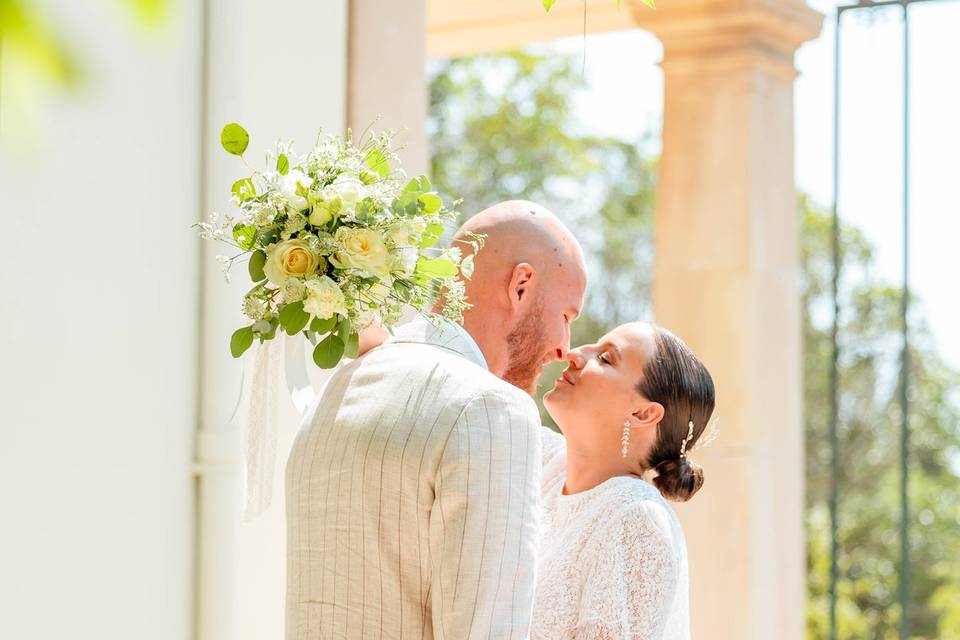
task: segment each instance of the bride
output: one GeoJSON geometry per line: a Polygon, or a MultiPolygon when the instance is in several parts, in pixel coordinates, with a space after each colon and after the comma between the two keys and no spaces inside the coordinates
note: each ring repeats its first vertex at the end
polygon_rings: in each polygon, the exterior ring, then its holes
{"type": "Polygon", "coordinates": [[[703,485],[703,471],[686,455],[703,433],[714,409],[714,383],[705,367],[679,338],[654,324],[634,323],[619,326],[596,343],[569,351],[567,368],[544,397],[544,405],[564,435],[544,429],[544,464],[542,480],[544,524],[531,638],[599,640],[640,639],[688,640],[689,632],[687,558],[684,536],[675,513],[665,500],[688,501],[703,485]],[[652,483],[641,477],[649,473],[652,483]]]}

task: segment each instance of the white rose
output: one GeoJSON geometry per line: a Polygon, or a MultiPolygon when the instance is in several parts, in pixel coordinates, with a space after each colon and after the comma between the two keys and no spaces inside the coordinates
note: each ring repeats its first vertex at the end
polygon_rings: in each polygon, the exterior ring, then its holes
{"type": "Polygon", "coordinates": [[[327,276],[311,279],[306,282],[306,296],[303,303],[304,310],[316,318],[327,319],[338,313],[344,316],[348,314],[343,293],[335,281],[327,276]]]}
{"type": "Polygon", "coordinates": [[[310,187],[313,181],[301,171],[297,170],[290,170],[288,174],[284,176],[280,176],[279,189],[285,199],[291,208],[300,211],[307,209],[309,205],[307,198],[297,193],[299,187],[304,194],[310,187]]]}
{"type": "Polygon", "coordinates": [[[356,178],[345,175],[339,175],[330,186],[330,190],[340,199],[342,210],[345,214],[350,215],[354,213],[358,203],[366,197],[366,190],[361,181],[356,178]]]}
{"type": "Polygon", "coordinates": [[[389,235],[393,242],[399,247],[416,247],[426,229],[426,222],[419,220],[405,220],[396,223],[390,227],[389,235]]]}
{"type": "Polygon", "coordinates": [[[336,240],[344,248],[332,256],[332,263],[339,268],[354,269],[382,279],[389,277],[392,257],[379,232],[373,229],[365,228],[339,227],[336,233],[336,240]]]}
{"type": "Polygon", "coordinates": [[[333,219],[334,215],[330,207],[330,203],[326,201],[322,201],[314,204],[308,219],[309,223],[314,226],[321,227],[325,225],[333,219]]]}
{"type": "Polygon", "coordinates": [[[264,272],[270,282],[281,286],[287,278],[293,276],[308,277],[315,273],[322,259],[312,248],[306,240],[300,239],[292,239],[277,244],[269,248],[264,266],[264,272]]]}

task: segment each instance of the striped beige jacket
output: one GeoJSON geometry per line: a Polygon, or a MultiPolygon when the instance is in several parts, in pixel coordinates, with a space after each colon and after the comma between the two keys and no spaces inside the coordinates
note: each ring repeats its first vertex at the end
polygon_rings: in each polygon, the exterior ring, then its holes
{"type": "Polygon", "coordinates": [[[477,346],[463,328],[449,323],[437,328],[420,319],[400,329],[386,344],[335,372],[298,436],[287,465],[287,640],[359,638],[408,639],[526,638],[531,614],[540,517],[540,419],[531,397],[489,373],[477,346]]]}

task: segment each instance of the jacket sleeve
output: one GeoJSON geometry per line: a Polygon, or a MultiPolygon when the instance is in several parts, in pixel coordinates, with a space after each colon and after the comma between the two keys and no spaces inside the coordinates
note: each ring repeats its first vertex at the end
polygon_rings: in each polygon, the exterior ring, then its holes
{"type": "Polygon", "coordinates": [[[431,604],[434,638],[453,640],[472,638],[525,638],[528,634],[533,598],[540,523],[540,495],[539,478],[541,462],[540,420],[532,400],[521,392],[484,392],[467,403],[452,429],[440,459],[435,479],[435,498],[430,517],[431,604]]]}

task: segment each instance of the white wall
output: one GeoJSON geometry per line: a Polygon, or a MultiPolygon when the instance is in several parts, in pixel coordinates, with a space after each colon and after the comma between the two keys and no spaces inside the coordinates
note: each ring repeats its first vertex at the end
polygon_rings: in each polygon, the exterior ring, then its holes
{"type": "MultiPolygon", "coordinates": [[[[196,410],[197,244],[189,225],[196,219],[199,194],[198,158],[200,15],[195,2],[181,2],[163,32],[144,38],[110,3],[42,2],[87,60],[90,79],[75,96],[50,95],[36,114],[37,135],[29,148],[0,145],[0,384],[0,637],[14,639],[173,639],[189,637],[192,624],[193,483],[190,471],[196,410]]],[[[1,118],[8,99],[0,92],[1,118]]]]}
{"type": "MultiPolygon", "coordinates": [[[[208,248],[201,254],[191,224],[212,208],[226,210],[229,184],[244,171],[241,163],[219,149],[219,129],[226,121],[239,120],[252,133],[248,162],[256,165],[278,137],[297,140],[301,152],[314,140],[318,128],[339,132],[345,123],[346,0],[269,2],[265,0],[171,0],[172,19],[158,35],[144,39],[110,9],[115,3],[42,2],[88,59],[92,77],[76,97],[52,96],[35,116],[38,133],[31,151],[0,143],[0,414],[0,638],[186,639],[194,636],[195,603],[227,603],[231,619],[206,638],[276,638],[282,633],[284,574],[282,467],[298,420],[292,409],[285,410],[275,507],[253,524],[241,525],[233,504],[221,505],[228,524],[204,549],[224,548],[223,558],[208,565],[219,571],[220,593],[208,600],[197,597],[194,580],[196,486],[191,472],[197,427],[225,432],[225,440],[239,442],[240,433],[226,422],[237,393],[240,365],[229,357],[227,339],[237,324],[243,269],[232,287],[225,286],[208,248]]],[[[227,483],[240,481],[235,464],[221,477],[227,483]]],[[[10,124],[0,89],[0,128],[10,124]]]]}
{"type": "MultiPolygon", "coordinates": [[[[280,139],[294,141],[294,152],[305,153],[314,142],[319,129],[342,134],[345,125],[347,53],[347,0],[300,0],[277,3],[264,0],[212,0],[209,48],[208,127],[215,140],[206,164],[209,183],[208,208],[226,210],[230,184],[245,172],[242,162],[219,149],[219,128],[231,119],[241,122],[252,135],[246,161],[262,168],[263,152],[280,139]]],[[[290,402],[280,407],[278,448],[273,506],[256,520],[239,525],[235,542],[236,565],[235,614],[236,624],[228,636],[252,640],[283,637],[285,576],[285,518],[283,492],[283,471],[292,440],[299,427],[299,417],[290,402]]],[[[244,268],[239,268],[231,294],[216,271],[208,271],[203,324],[207,342],[204,355],[207,370],[201,420],[205,428],[222,429],[236,399],[236,367],[227,350],[229,335],[242,321],[237,313],[239,294],[249,288],[244,268]]],[[[243,435],[232,428],[237,443],[243,435]]],[[[215,554],[220,546],[218,539],[213,541],[215,554]]]]}

